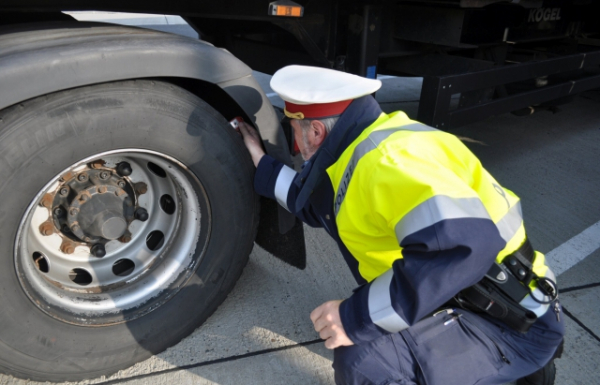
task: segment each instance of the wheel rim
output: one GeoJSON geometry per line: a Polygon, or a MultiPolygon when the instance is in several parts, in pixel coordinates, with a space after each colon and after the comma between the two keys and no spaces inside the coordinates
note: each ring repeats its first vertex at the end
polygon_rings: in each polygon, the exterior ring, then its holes
{"type": "Polygon", "coordinates": [[[187,167],[170,156],[147,150],[127,149],[98,154],[74,164],[54,177],[33,199],[20,223],[15,248],[15,264],[21,285],[36,306],[54,318],[77,325],[107,325],[136,319],[159,307],[179,291],[195,271],[206,249],[211,219],[209,202],[200,182],[187,167]]]}

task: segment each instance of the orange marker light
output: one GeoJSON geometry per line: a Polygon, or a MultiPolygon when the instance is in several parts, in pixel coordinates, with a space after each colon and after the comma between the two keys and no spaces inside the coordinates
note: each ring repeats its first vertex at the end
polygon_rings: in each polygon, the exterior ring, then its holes
{"type": "Polygon", "coordinates": [[[277,6],[276,9],[276,16],[287,16],[298,17],[302,16],[302,7],[286,6],[277,6]]]}
{"type": "Polygon", "coordinates": [[[284,0],[276,1],[269,4],[269,15],[275,16],[294,17],[303,17],[303,7],[300,5],[292,1],[284,0]]]}

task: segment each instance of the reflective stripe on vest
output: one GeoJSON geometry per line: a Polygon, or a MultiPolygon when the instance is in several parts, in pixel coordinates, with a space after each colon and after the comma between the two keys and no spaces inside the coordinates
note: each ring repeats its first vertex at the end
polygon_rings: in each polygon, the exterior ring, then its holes
{"type": "MultiPolygon", "coordinates": [[[[491,219],[485,207],[479,198],[474,197],[468,198],[454,198],[442,195],[436,195],[415,207],[398,222],[395,227],[395,231],[399,246],[405,238],[410,235],[444,220],[462,218],[474,218],[491,219]]],[[[514,237],[521,226],[522,222],[522,214],[520,201],[508,210],[508,211],[496,224],[501,236],[507,243],[514,237]]]]}
{"type": "Polygon", "coordinates": [[[372,282],[369,289],[368,302],[369,315],[373,323],[385,330],[391,333],[396,333],[409,327],[408,323],[401,317],[396,312],[392,306],[392,301],[390,293],[390,284],[394,275],[393,268],[389,270],[374,280],[372,282]]]}
{"type": "Polygon", "coordinates": [[[278,175],[276,180],[274,194],[278,203],[288,211],[290,211],[287,205],[287,199],[290,187],[294,179],[297,174],[296,171],[285,165],[284,164],[278,175]]]}
{"type": "Polygon", "coordinates": [[[504,216],[496,225],[499,231],[501,236],[507,243],[514,237],[521,226],[523,221],[522,216],[522,212],[520,200],[514,205],[509,210],[504,216]]]}
{"type": "Polygon", "coordinates": [[[399,221],[395,227],[395,231],[399,246],[405,237],[425,228],[429,227],[443,220],[461,218],[480,218],[489,219],[489,215],[483,204],[479,198],[454,198],[442,195],[436,195],[423,202],[414,208],[399,221]]]}

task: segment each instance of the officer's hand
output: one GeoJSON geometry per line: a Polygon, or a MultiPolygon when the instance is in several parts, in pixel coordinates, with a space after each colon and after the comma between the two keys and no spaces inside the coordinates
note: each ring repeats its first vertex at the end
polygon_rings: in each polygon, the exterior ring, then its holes
{"type": "Polygon", "coordinates": [[[339,308],[342,300],[337,300],[333,301],[329,301],[314,309],[310,315],[312,321],[315,329],[319,334],[321,338],[325,340],[325,347],[329,349],[334,349],[340,346],[350,346],[354,344],[348,337],[342,324],[339,312],[339,308]]]}
{"type": "Polygon", "coordinates": [[[238,131],[242,134],[245,146],[246,146],[252,158],[254,165],[257,166],[261,159],[265,154],[264,150],[262,148],[261,139],[257,131],[251,126],[245,122],[240,122],[238,126],[238,131]]]}

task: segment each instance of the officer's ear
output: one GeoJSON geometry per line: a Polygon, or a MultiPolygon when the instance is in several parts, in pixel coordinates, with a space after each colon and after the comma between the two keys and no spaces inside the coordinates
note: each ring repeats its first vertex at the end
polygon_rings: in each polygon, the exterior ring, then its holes
{"type": "Polygon", "coordinates": [[[319,120],[312,120],[310,130],[311,133],[310,138],[313,142],[312,145],[320,146],[327,136],[327,131],[325,125],[319,120]]]}

